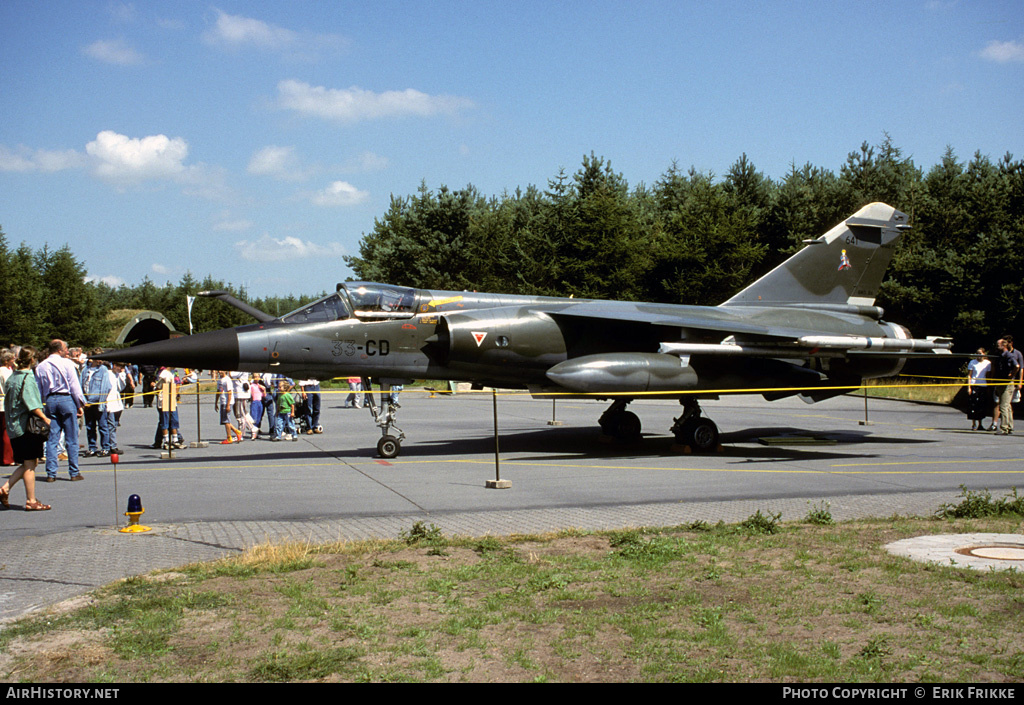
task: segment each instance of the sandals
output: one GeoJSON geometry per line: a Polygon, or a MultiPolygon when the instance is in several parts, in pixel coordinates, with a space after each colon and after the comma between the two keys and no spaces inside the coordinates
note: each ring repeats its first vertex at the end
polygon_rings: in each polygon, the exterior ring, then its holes
{"type": "Polygon", "coordinates": [[[39,500],[35,500],[30,502],[26,500],[25,507],[25,511],[45,511],[51,509],[51,505],[43,504],[39,500]]]}
{"type": "Polygon", "coordinates": [[[0,503],[5,509],[9,507],[9,499],[10,491],[9,489],[6,491],[0,491],[0,503]]]}

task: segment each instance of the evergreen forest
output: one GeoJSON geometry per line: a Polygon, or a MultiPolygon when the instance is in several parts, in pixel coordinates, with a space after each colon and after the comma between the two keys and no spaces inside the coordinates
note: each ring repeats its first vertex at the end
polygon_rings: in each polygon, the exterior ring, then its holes
{"type": "MultiPolygon", "coordinates": [[[[802,241],[819,236],[869,202],[882,201],[908,214],[912,227],[899,246],[877,300],[889,319],[909,327],[914,335],[952,335],[958,351],[990,346],[1004,332],[1024,336],[1022,273],[1024,265],[1024,163],[1007,154],[995,161],[979,152],[966,162],[948,148],[938,165],[920,168],[886,137],[879,146],[866,143],[849,155],[837,173],[810,164],[794,165],[782,179],[768,178],[744,154],[722,175],[671,166],[652,184],[629,185],[607,160],[590,154],[572,175],[560,170],[543,190],[533,185],[488,197],[470,185],[460,189],[422,185],[416,195],[392,196],[390,205],[361,240],[357,254],[343,258],[358,278],[417,287],[716,305],[799,249],[802,241]]],[[[185,296],[207,289],[225,289],[262,310],[281,314],[323,294],[299,291],[290,297],[254,299],[227,283],[185,275],[179,283],[158,286],[147,278],[139,285],[114,288],[86,280],[86,272],[69,248],[34,250],[25,244],[13,249],[0,231],[0,343],[43,342],[56,336],[86,347],[110,342],[106,316],[116,309],[149,309],[163,312],[179,330],[188,331],[185,296]]],[[[192,310],[196,332],[251,322],[244,314],[226,305],[210,302],[192,310]]]]}

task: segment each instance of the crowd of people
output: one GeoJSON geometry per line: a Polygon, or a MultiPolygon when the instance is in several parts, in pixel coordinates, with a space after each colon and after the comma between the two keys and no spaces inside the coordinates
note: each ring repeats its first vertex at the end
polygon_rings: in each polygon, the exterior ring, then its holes
{"type": "MultiPolygon", "coordinates": [[[[40,459],[45,460],[43,482],[56,482],[60,462],[66,461],[70,482],[84,479],[80,469],[80,459],[124,454],[117,444],[117,431],[124,409],[133,407],[137,391],[143,391],[143,407],[158,409],[158,421],[152,448],[184,448],[177,411],[181,385],[200,382],[200,372],[186,370],[184,378],[171,368],[128,365],[100,360],[101,349],[92,350],[88,356],[81,348],[70,348],[65,341],[55,339],[41,352],[28,345],[0,349],[0,466],[17,466],[0,489],[0,505],[9,508],[11,490],[20,480],[26,491],[25,511],[44,511],[52,508],[35,497],[36,471],[40,459]]],[[[281,375],[218,371],[210,373],[217,386],[213,404],[226,435],[223,444],[259,439],[263,434],[272,441],[297,440],[301,434],[322,434],[320,382],[313,379],[295,381],[281,375]],[[267,431],[261,430],[266,418],[267,431]]]]}
{"type": "Polygon", "coordinates": [[[0,398],[3,410],[0,428],[3,466],[19,465],[0,489],[0,504],[8,508],[11,488],[20,480],[26,488],[26,511],[45,511],[52,507],[39,501],[35,494],[35,472],[39,459],[45,459],[45,482],[56,482],[59,461],[67,461],[70,482],[83,480],[79,465],[81,457],[106,456],[121,452],[116,442],[117,428],[125,405],[122,397],[128,389],[134,389],[137,372],[120,364],[108,365],[88,358],[80,348],[70,348],[63,340],[55,339],[41,353],[29,345],[0,350],[0,398]],[[79,434],[84,426],[87,445],[79,447],[79,434]]]}
{"type": "Polygon", "coordinates": [[[225,438],[220,444],[238,443],[245,439],[258,440],[263,434],[262,428],[263,418],[267,419],[267,436],[270,441],[297,440],[302,432],[308,435],[324,433],[321,422],[321,392],[319,380],[308,379],[296,382],[289,378],[271,373],[250,375],[245,372],[215,371],[210,374],[216,381],[214,407],[225,430],[225,438]]]}

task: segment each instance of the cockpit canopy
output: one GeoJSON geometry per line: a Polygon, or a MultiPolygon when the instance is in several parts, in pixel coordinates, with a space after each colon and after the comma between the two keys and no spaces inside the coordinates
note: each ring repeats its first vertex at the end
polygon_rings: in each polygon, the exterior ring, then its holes
{"type": "Polygon", "coordinates": [[[416,311],[418,296],[416,289],[368,282],[349,282],[338,284],[336,293],[327,296],[280,317],[283,322],[290,323],[327,322],[354,317],[360,319],[379,320],[411,317],[416,311]]]}
{"type": "Polygon", "coordinates": [[[348,318],[352,315],[347,304],[339,294],[335,293],[300,308],[281,317],[282,321],[286,323],[328,322],[348,318]]]}
{"type": "Polygon", "coordinates": [[[417,290],[409,288],[370,282],[348,282],[338,285],[338,292],[345,291],[351,301],[356,317],[361,318],[380,319],[403,318],[410,317],[416,312],[418,299],[417,290]]]}

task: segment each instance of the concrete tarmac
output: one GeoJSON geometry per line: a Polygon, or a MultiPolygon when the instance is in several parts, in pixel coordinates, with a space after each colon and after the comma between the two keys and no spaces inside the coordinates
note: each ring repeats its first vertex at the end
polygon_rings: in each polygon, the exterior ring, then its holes
{"type": "Polygon", "coordinates": [[[758,397],[729,397],[701,404],[722,431],[722,452],[705,455],[679,453],[668,430],[681,408],[676,401],[650,399],[629,406],[644,422],[644,439],[628,446],[602,439],[595,422],[607,404],[588,400],[535,401],[522,394],[498,395],[498,468],[495,462],[493,400],[490,392],[429,398],[423,391],[403,391],[398,419],[407,436],[400,456],[387,462],[375,456],[379,433],[367,411],[342,408],[347,392],[323,392],[322,435],[303,435],[296,441],[247,441],[225,445],[210,398],[203,398],[200,422],[186,388],[180,415],[185,441],[196,441],[198,424],[209,447],[180,450],[173,459],[162,459],[152,445],[158,414],[138,403],[123,414],[117,442],[124,451],[116,470],[108,458],[82,459],[83,482],[68,483],[67,463],[62,461],[58,481],[46,484],[41,467],[37,475],[37,496],[54,509],[41,513],[22,512],[24,489],[16,485],[9,510],[0,514],[4,549],[0,555],[0,620],[7,620],[134,574],[232,555],[265,541],[300,540],[318,542],[395,537],[418,521],[436,525],[447,535],[528,534],[569,528],[596,529],[742,521],[755,512],[781,512],[783,521],[800,519],[825,502],[835,519],[931,515],[944,503],[956,503],[963,487],[989,490],[997,499],[1024,482],[1024,437],[972,432],[962,413],[940,406],[870,399],[866,426],[863,397],[845,396],[809,406],[793,398],[769,403],[758,397]],[[129,494],[141,495],[148,534],[119,534],[129,494]],[[510,490],[484,487],[497,475],[512,482],[510,490]]]}

